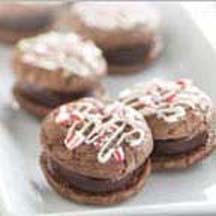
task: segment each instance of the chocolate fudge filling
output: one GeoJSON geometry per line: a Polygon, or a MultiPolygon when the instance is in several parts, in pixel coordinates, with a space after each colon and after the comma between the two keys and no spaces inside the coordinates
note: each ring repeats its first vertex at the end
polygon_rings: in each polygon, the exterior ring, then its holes
{"type": "Polygon", "coordinates": [[[90,90],[92,91],[74,92],[60,92],[54,91],[36,86],[31,85],[26,83],[20,83],[17,85],[17,89],[22,96],[29,99],[31,101],[38,104],[43,105],[50,108],[54,108],[62,104],[85,97],[91,97],[95,96],[98,89],[90,90]]]}
{"type": "Polygon", "coordinates": [[[145,56],[149,54],[150,51],[154,44],[153,40],[152,42],[144,44],[137,45],[128,47],[121,47],[111,50],[104,50],[104,55],[108,63],[115,65],[128,65],[143,64],[145,60],[145,56]]]}
{"type": "Polygon", "coordinates": [[[154,143],[154,150],[152,154],[154,158],[155,155],[156,156],[169,155],[173,155],[190,152],[191,151],[197,148],[206,144],[208,137],[208,132],[206,131],[195,134],[192,135],[192,136],[185,138],[173,140],[155,140],[154,143]]]}
{"type": "Polygon", "coordinates": [[[23,15],[18,17],[13,15],[4,17],[5,18],[0,18],[0,26],[1,28],[17,30],[18,31],[22,31],[29,30],[27,31],[36,30],[42,28],[49,25],[53,22],[54,16],[49,10],[48,12],[41,13],[43,12],[38,12],[37,14],[33,15],[23,15]]]}
{"type": "Polygon", "coordinates": [[[106,179],[87,177],[83,175],[74,172],[62,167],[62,166],[55,161],[50,158],[48,158],[48,169],[50,173],[60,178],[72,188],[83,191],[96,194],[100,193],[108,193],[116,191],[119,191],[128,188],[132,184],[135,177],[137,177],[137,178],[142,174],[144,169],[145,169],[146,163],[145,163],[137,169],[129,174],[125,177],[119,180],[106,179]]]}

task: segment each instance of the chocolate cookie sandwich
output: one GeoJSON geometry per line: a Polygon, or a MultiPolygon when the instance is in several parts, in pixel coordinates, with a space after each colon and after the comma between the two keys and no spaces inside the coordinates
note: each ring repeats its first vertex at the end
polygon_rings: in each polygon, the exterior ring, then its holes
{"type": "Polygon", "coordinates": [[[75,30],[93,39],[97,45],[101,48],[108,63],[110,73],[119,73],[123,74],[129,72],[133,72],[141,70],[148,63],[157,58],[161,50],[161,39],[159,31],[160,21],[159,14],[146,3],[140,2],[112,2],[104,1],[96,2],[91,2],[82,2],[73,4],[70,10],[69,20],[69,24],[73,30],[75,30]]]}
{"type": "Polygon", "coordinates": [[[106,74],[106,63],[101,52],[92,41],[86,39],[74,33],[70,33],[50,32],[51,33],[42,34],[32,38],[24,39],[18,42],[15,49],[13,59],[13,66],[17,81],[14,88],[14,95],[19,104],[25,109],[35,115],[41,117],[45,116],[52,109],[60,105],[83,97],[92,96],[92,97],[97,96],[99,97],[103,95],[103,90],[100,83],[101,78],[106,74]]]}
{"type": "Polygon", "coordinates": [[[53,3],[51,4],[19,3],[7,3],[3,4],[0,4],[0,41],[9,43],[13,43],[24,37],[29,37],[46,31],[50,29],[53,25],[56,18],[55,13],[59,5],[53,3]]]}
{"type": "Polygon", "coordinates": [[[48,115],[42,123],[41,136],[42,149],[41,158],[41,166],[46,178],[51,186],[62,196],[77,202],[86,204],[107,205],[115,204],[124,201],[138,192],[142,189],[148,175],[149,175],[151,166],[149,156],[152,151],[153,145],[152,136],[150,130],[140,114],[135,110],[120,103],[116,103],[105,106],[95,99],[91,98],[85,98],[78,101],[64,105],[56,109],[48,115]]]}
{"type": "Polygon", "coordinates": [[[214,129],[212,125],[215,118],[212,101],[209,97],[189,80],[185,79],[179,79],[175,81],[154,80],[146,85],[140,85],[125,91],[120,94],[120,100],[124,103],[138,110],[146,119],[153,133],[154,145],[154,149],[151,156],[153,163],[153,169],[158,170],[162,169],[181,168],[186,168],[200,161],[209,155],[214,150],[216,146],[214,129]]]}

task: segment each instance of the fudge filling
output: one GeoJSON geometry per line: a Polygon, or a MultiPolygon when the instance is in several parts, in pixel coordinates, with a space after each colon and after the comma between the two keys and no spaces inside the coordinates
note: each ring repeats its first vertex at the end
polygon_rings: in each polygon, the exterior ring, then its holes
{"type": "Polygon", "coordinates": [[[208,137],[208,132],[206,131],[202,131],[204,132],[200,132],[188,137],[180,139],[160,140],[155,140],[154,143],[154,150],[152,154],[153,156],[172,155],[187,153],[201,146],[203,146],[206,144],[208,137]]]}
{"type": "Polygon", "coordinates": [[[67,169],[63,167],[58,163],[49,157],[48,158],[48,169],[51,174],[58,177],[58,178],[62,180],[69,185],[69,187],[79,190],[87,192],[96,194],[99,193],[109,193],[111,192],[123,190],[128,188],[135,183],[133,182],[138,179],[146,169],[148,165],[147,161],[138,168],[137,169],[126,176],[119,180],[113,179],[105,179],[89,177],[76,173],[67,169]]]}
{"type": "Polygon", "coordinates": [[[108,63],[115,65],[128,65],[143,64],[145,60],[145,58],[149,53],[154,45],[154,44],[153,40],[152,42],[144,44],[134,45],[136,46],[125,47],[121,47],[111,50],[104,50],[104,55],[108,63]]]}
{"type": "Polygon", "coordinates": [[[31,85],[26,83],[20,83],[16,85],[16,90],[24,97],[35,103],[51,108],[55,108],[55,107],[68,102],[79,99],[83,97],[93,97],[97,95],[97,91],[99,91],[99,87],[96,89],[88,91],[74,92],[60,92],[54,91],[36,86],[31,85]]]}

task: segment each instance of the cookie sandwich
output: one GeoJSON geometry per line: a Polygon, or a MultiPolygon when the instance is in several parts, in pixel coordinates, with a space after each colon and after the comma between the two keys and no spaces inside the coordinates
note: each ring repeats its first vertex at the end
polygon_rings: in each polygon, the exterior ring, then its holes
{"type": "Polygon", "coordinates": [[[49,33],[39,35],[35,37],[21,40],[16,45],[13,57],[13,66],[16,78],[16,83],[14,89],[14,95],[20,106],[36,116],[43,117],[54,108],[60,105],[70,101],[76,100],[82,97],[92,96],[101,97],[104,92],[100,83],[101,79],[106,73],[107,67],[101,51],[93,42],[74,33],[49,32],[49,33]]]}
{"type": "Polygon", "coordinates": [[[153,133],[154,145],[154,149],[151,156],[154,170],[168,169],[185,168],[192,166],[205,158],[212,153],[215,148],[215,135],[213,123],[214,123],[215,115],[213,103],[209,96],[192,83],[194,82],[187,79],[179,79],[174,81],[162,80],[155,80],[150,82],[145,85],[138,85],[133,88],[123,91],[120,95],[119,100],[125,104],[138,110],[146,119],[153,133]]]}
{"type": "Polygon", "coordinates": [[[114,2],[102,1],[98,2],[94,1],[90,2],[79,2],[72,5],[69,14],[69,26],[80,33],[86,35],[93,40],[102,49],[109,66],[109,73],[119,73],[124,74],[128,72],[135,72],[143,69],[146,64],[157,58],[162,48],[160,28],[160,17],[156,10],[155,10],[146,3],[142,2],[114,2]]]}
{"type": "Polygon", "coordinates": [[[106,106],[96,99],[92,98],[85,98],[72,103],[65,104],[56,109],[48,115],[42,123],[41,134],[42,151],[41,152],[41,164],[43,172],[50,185],[62,196],[76,202],[87,204],[106,205],[116,204],[125,200],[139,192],[143,187],[150,172],[151,166],[149,156],[152,151],[153,145],[152,136],[149,128],[139,112],[120,103],[114,103],[106,106]]]}

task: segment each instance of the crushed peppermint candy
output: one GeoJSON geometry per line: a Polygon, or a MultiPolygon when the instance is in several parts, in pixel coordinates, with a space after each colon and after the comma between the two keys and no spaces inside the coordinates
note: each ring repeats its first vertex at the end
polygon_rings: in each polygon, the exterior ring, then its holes
{"type": "Polygon", "coordinates": [[[160,17],[157,11],[153,8],[147,3],[141,2],[127,2],[99,1],[101,2],[93,1],[87,2],[79,2],[75,4],[71,7],[71,14],[74,14],[80,18],[85,25],[90,27],[97,28],[104,30],[108,30],[119,29],[127,30],[132,28],[141,27],[153,29],[158,29],[160,22],[160,17]]]}
{"type": "Polygon", "coordinates": [[[100,76],[104,74],[106,70],[106,64],[101,51],[92,41],[85,39],[78,35],[74,33],[49,32],[34,37],[21,40],[16,47],[21,51],[21,58],[24,63],[52,71],[61,70],[64,72],[64,75],[75,75],[83,77],[87,77],[93,75],[100,76]]]}
{"type": "Polygon", "coordinates": [[[99,101],[92,98],[81,98],[83,99],[76,103],[71,104],[73,105],[72,106],[68,105],[62,105],[59,109],[55,117],[55,122],[64,126],[70,126],[74,121],[78,121],[83,120],[83,116],[87,113],[89,116],[89,118],[92,118],[97,117],[97,116],[102,114],[103,110],[103,104],[99,101]],[[82,115],[81,112],[79,110],[82,110],[82,115]]]}
{"type": "Polygon", "coordinates": [[[202,91],[193,84],[191,80],[185,79],[179,79],[175,81],[159,80],[154,80],[146,84],[139,84],[130,89],[128,89],[120,93],[119,100],[125,104],[130,106],[136,109],[141,112],[145,116],[156,115],[158,119],[163,119],[165,122],[172,123],[185,119],[187,113],[187,109],[191,109],[195,111],[196,114],[201,116],[206,119],[209,119],[211,113],[212,103],[211,99],[202,91]]]}
{"type": "Polygon", "coordinates": [[[121,162],[125,160],[125,153],[123,147],[126,144],[132,147],[135,147],[143,144],[147,126],[141,114],[135,110],[118,102],[111,104],[105,107],[92,98],[89,102],[87,98],[79,101],[70,107],[67,105],[60,107],[59,111],[55,117],[56,124],[67,125],[68,127],[68,131],[64,143],[69,150],[72,150],[83,144],[96,146],[95,147],[98,151],[97,160],[102,164],[107,162],[113,157],[116,161],[121,162]]]}

